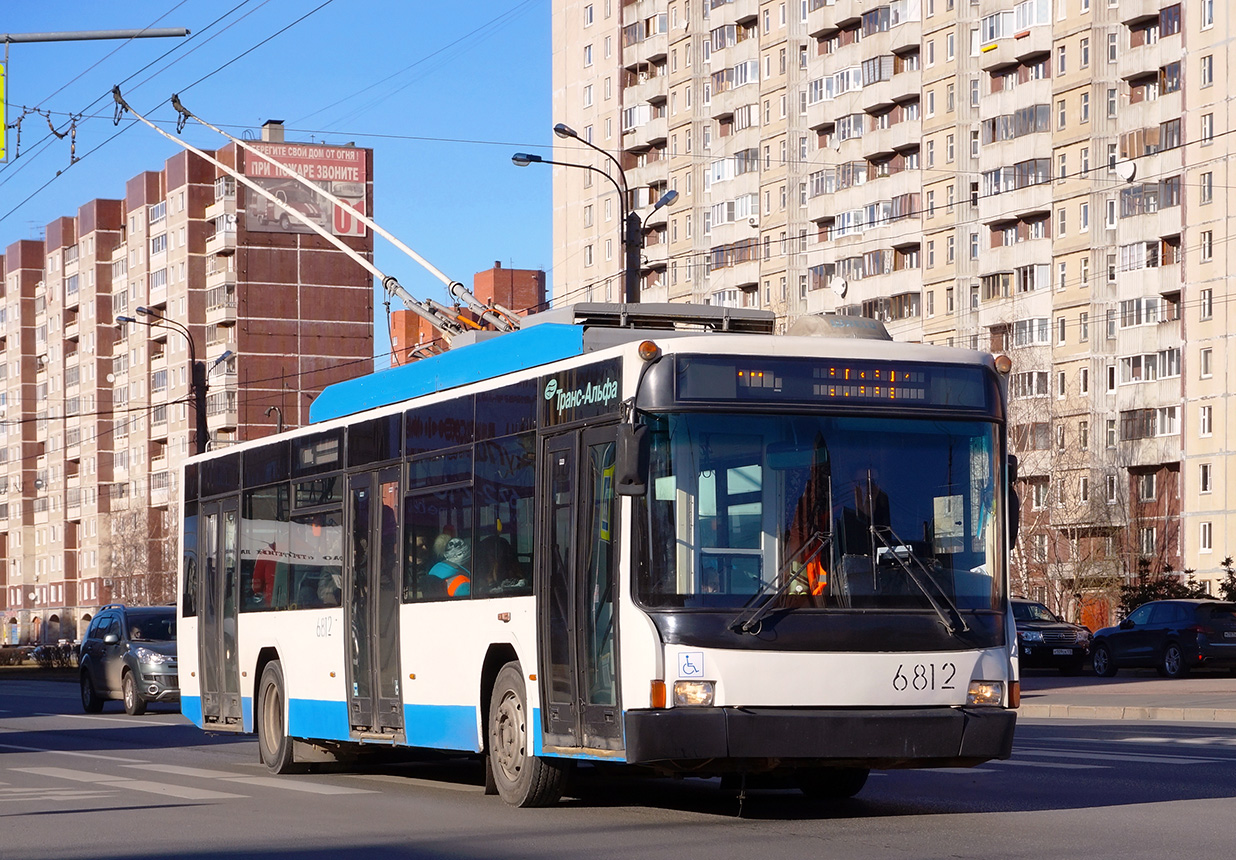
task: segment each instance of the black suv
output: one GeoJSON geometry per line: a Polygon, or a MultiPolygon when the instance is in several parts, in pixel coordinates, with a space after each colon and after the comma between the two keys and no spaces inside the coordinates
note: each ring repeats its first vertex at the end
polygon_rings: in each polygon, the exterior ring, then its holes
{"type": "Polygon", "coordinates": [[[80,646],[79,661],[82,706],[87,713],[99,713],[107,699],[122,699],[127,713],[133,715],[143,714],[149,701],[179,703],[176,645],[176,612],[174,606],[138,607],[111,604],[102,608],[92,620],[80,646]]]}
{"type": "Polygon", "coordinates": [[[1091,635],[1087,627],[1067,622],[1053,613],[1043,604],[1022,598],[1012,598],[1012,604],[1017,631],[1020,666],[1030,668],[1057,668],[1064,674],[1075,674],[1081,671],[1090,647],[1091,635]]]}
{"type": "Polygon", "coordinates": [[[1181,677],[1196,667],[1228,667],[1236,669],[1236,603],[1201,599],[1151,601],[1138,607],[1118,625],[1101,629],[1094,635],[1093,662],[1096,674],[1105,677],[1114,676],[1120,667],[1155,667],[1163,677],[1181,677]]]}

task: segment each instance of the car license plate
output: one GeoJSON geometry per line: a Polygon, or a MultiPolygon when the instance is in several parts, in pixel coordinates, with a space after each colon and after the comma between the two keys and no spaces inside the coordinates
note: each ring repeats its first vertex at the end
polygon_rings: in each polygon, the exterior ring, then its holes
{"type": "Polygon", "coordinates": [[[1064,648],[1057,648],[1052,650],[1053,655],[1069,655],[1073,654],[1072,649],[1064,648]]]}
{"type": "Polygon", "coordinates": [[[1224,631],[1224,638],[1231,639],[1236,639],[1236,631],[1224,631]]]}

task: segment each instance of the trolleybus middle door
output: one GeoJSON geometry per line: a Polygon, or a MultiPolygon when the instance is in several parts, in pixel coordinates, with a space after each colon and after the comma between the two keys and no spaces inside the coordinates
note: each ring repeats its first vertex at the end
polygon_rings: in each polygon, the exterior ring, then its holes
{"type": "Polygon", "coordinates": [[[543,677],[546,746],[617,750],[622,748],[616,640],[617,556],[617,509],[614,491],[615,435],[613,426],[567,433],[545,441],[544,462],[548,464],[544,517],[547,538],[541,544],[547,550],[540,604],[543,677]]]}
{"type": "Polygon", "coordinates": [[[350,480],[347,557],[349,574],[345,584],[346,630],[350,727],[354,735],[396,738],[404,728],[398,652],[400,604],[398,510],[400,487],[398,467],[375,473],[353,475],[350,480]]]}
{"type": "Polygon", "coordinates": [[[208,728],[242,730],[239,660],[237,635],[238,589],[238,500],[232,498],[203,505],[203,525],[199,540],[199,556],[202,560],[202,572],[198,579],[200,618],[199,644],[203,719],[208,728]]]}

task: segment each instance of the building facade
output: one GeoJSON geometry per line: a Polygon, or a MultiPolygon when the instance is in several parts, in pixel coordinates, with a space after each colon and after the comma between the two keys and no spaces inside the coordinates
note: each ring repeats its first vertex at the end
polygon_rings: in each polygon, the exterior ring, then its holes
{"type": "MultiPolygon", "coordinates": [[[[1104,596],[1140,572],[1187,571],[1213,591],[1233,548],[1231,396],[1226,390],[1233,360],[1227,281],[1230,28],[1229,9],[1211,0],[719,0],[555,0],[553,7],[553,116],[620,161],[631,190],[627,202],[644,216],[665,189],[678,190],[678,202],[643,221],[641,298],[771,308],[786,326],[803,313],[838,312],[880,318],[896,337],[1006,353],[1013,358],[1009,428],[1022,465],[1023,527],[1014,567],[1017,589],[1097,623],[1111,613],[1104,596]]],[[[620,300],[623,269],[619,192],[592,171],[558,167],[554,173],[554,301],[620,300]]],[[[610,170],[608,162],[576,141],[560,140],[553,159],[610,170]]]]}
{"type": "MultiPolygon", "coordinates": [[[[0,534],[0,615],[7,644],[76,640],[99,606],[115,601],[150,605],[175,599],[178,464],[196,449],[193,362],[203,362],[208,372],[205,399],[210,446],[226,445],[307,423],[310,400],[326,385],[370,371],[372,365],[373,284],[369,274],[322,238],[265,206],[216,167],[186,151],[169,159],[162,170],[140,174],[127,181],[122,199],[94,200],[45,226],[43,241],[15,241],[0,259],[0,534]]],[[[269,123],[258,146],[294,167],[320,160],[337,165],[335,194],[372,212],[372,150],[284,143],[281,126],[269,123]]],[[[372,235],[286,181],[248,163],[229,145],[213,155],[252,176],[365,254],[372,255],[372,235]]]]}

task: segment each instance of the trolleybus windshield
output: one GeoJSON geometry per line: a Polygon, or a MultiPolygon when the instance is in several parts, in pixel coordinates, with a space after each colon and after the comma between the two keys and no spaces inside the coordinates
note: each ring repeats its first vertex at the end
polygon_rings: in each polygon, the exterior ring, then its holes
{"type": "Polygon", "coordinates": [[[755,605],[772,597],[790,607],[823,609],[952,611],[999,610],[1003,605],[998,557],[1003,539],[996,483],[999,478],[997,425],[985,421],[703,412],[648,416],[651,439],[648,561],[637,583],[639,600],[651,608],[719,609],[755,605]]]}

